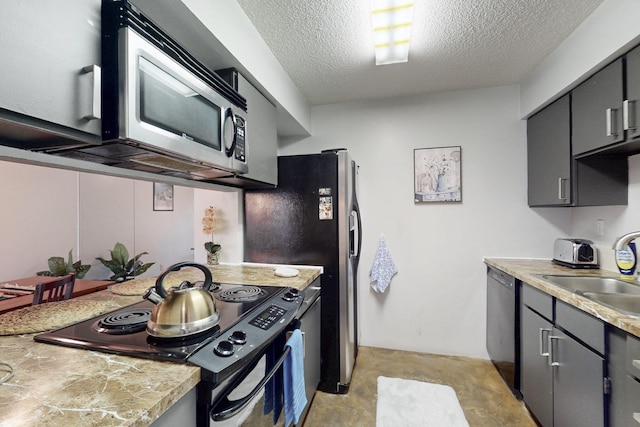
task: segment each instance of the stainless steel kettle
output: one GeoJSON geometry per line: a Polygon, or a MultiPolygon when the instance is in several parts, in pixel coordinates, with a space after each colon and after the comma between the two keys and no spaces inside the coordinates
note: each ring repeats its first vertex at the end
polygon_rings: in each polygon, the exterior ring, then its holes
{"type": "Polygon", "coordinates": [[[213,285],[211,271],[205,266],[190,262],[182,262],[167,268],[157,279],[154,287],[149,288],[143,297],[156,304],[153,308],[150,319],[147,323],[147,332],[153,336],[163,338],[177,338],[196,334],[212,328],[219,323],[219,314],[216,309],[214,300],[209,291],[213,285]],[[179,285],[166,290],[163,283],[166,276],[187,266],[199,268],[204,274],[205,278],[202,286],[196,286],[188,281],[184,281],[179,285]]]}

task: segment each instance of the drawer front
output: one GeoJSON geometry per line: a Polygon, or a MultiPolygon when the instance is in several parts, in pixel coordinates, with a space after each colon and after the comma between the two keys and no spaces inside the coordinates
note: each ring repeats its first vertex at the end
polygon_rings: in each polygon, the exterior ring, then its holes
{"type": "Polygon", "coordinates": [[[549,295],[525,283],[522,285],[522,302],[542,316],[549,320],[553,320],[553,298],[549,295]]]}
{"type": "Polygon", "coordinates": [[[640,379],[640,338],[627,334],[626,341],[626,365],[627,373],[639,379],[640,379]]]}
{"type": "Polygon", "coordinates": [[[555,323],[580,340],[604,356],[605,350],[605,324],[600,320],[574,307],[569,305],[562,301],[557,300],[556,305],[556,313],[555,323]]]}

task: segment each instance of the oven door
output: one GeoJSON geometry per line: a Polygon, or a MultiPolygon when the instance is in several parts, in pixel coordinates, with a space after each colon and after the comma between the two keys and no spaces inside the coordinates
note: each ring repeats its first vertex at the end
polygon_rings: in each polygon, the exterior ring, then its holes
{"type": "MultiPolygon", "coordinates": [[[[265,386],[272,384],[270,380],[282,382],[282,365],[289,352],[289,348],[282,350],[286,341],[287,332],[283,332],[279,337],[274,339],[269,346],[242,369],[220,383],[216,384],[203,380],[197,386],[197,427],[213,426],[222,427],[226,426],[255,425],[273,425],[274,411],[264,415],[264,402],[265,386]],[[270,351],[274,353],[267,355],[270,351]]],[[[284,412],[281,412],[279,421],[284,421],[284,412]]]]}

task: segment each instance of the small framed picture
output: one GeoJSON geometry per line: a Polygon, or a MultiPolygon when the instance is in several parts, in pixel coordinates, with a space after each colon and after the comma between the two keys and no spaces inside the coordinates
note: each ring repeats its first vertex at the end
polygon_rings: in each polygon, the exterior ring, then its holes
{"type": "Polygon", "coordinates": [[[153,183],[153,211],[174,211],[174,202],[173,185],[164,183],[153,183]]]}
{"type": "Polygon", "coordinates": [[[442,147],[414,149],[414,203],[441,202],[461,202],[461,146],[453,146],[449,147],[442,147]]]}

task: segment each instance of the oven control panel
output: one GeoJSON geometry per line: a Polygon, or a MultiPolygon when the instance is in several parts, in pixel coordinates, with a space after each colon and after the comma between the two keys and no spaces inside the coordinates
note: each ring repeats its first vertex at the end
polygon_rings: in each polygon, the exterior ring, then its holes
{"type": "Polygon", "coordinates": [[[249,324],[260,328],[264,330],[268,330],[270,328],[280,320],[285,314],[286,310],[282,308],[275,305],[272,305],[258,315],[253,318],[249,323],[249,324]]]}
{"type": "Polygon", "coordinates": [[[189,362],[204,369],[203,376],[207,376],[207,380],[218,384],[230,375],[248,365],[258,357],[261,357],[272,341],[288,327],[295,319],[304,299],[304,292],[292,288],[275,295],[256,308],[247,316],[229,328],[218,337],[194,353],[188,358],[189,362]]]}

